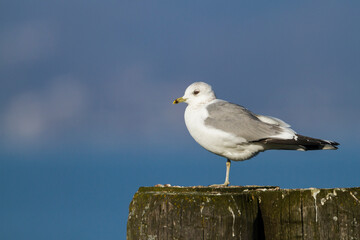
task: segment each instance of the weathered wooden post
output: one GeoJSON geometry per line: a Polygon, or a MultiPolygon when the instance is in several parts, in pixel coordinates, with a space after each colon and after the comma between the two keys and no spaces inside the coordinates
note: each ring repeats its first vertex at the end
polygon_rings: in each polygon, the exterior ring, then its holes
{"type": "Polygon", "coordinates": [[[276,187],[238,187],[234,186],[225,188],[199,187],[141,187],[135,195],[130,205],[127,229],[127,236],[128,240],[204,239],[324,239],[360,239],[360,188],[311,189],[280,189],[276,187]]]}

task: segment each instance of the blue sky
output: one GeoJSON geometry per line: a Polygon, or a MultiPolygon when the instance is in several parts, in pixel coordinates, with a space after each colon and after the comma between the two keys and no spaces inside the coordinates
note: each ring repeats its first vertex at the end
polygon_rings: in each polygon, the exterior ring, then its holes
{"type": "Polygon", "coordinates": [[[183,118],[185,104],[172,106],[173,99],[182,96],[187,86],[196,81],[204,81],[212,85],[218,97],[244,106],[256,113],[278,117],[291,124],[296,131],[304,135],[338,141],[341,145],[338,151],[297,152],[289,151],[270,151],[260,154],[252,160],[233,164],[229,179],[233,185],[277,185],[283,188],[318,187],[350,187],[359,185],[360,153],[358,149],[360,128],[356,120],[360,118],[360,54],[359,3],[355,1],[340,2],[334,1],[271,2],[266,1],[76,1],[4,1],[0,5],[0,182],[1,196],[0,239],[125,239],[128,206],[138,187],[169,183],[173,185],[206,185],[223,182],[225,171],[225,160],[202,149],[188,134],[183,118]]]}

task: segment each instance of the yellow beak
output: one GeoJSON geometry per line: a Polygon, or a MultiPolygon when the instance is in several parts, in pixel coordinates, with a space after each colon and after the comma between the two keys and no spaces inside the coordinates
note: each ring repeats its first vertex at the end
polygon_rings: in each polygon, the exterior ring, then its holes
{"type": "Polygon", "coordinates": [[[177,104],[183,102],[187,100],[186,98],[181,97],[176,99],[173,101],[173,104],[177,104]]]}

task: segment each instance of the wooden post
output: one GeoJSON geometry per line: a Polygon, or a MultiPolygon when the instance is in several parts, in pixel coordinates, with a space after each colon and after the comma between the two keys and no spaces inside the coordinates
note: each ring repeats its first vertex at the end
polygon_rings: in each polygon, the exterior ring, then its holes
{"type": "Polygon", "coordinates": [[[127,229],[127,240],[134,240],[199,239],[203,240],[208,239],[295,239],[360,239],[360,188],[311,189],[280,189],[276,187],[234,187],[223,188],[201,187],[141,187],[135,195],[130,205],[127,229]]]}

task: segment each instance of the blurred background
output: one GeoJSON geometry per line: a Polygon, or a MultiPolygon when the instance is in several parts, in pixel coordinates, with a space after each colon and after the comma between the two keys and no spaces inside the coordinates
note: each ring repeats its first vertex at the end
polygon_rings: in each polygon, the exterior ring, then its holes
{"type": "Polygon", "coordinates": [[[152,186],[159,183],[186,186],[223,183],[225,175],[225,159],[207,152],[192,139],[185,126],[183,115],[186,104],[172,105],[172,101],[183,94],[188,85],[196,81],[204,81],[211,84],[219,98],[243,105],[255,113],[278,117],[291,124],[296,131],[304,135],[338,141],[341,145],[338,151],[297,152],[293,151],[267,151],[249,161],[233,163],[229,180],[234,185],[275,185],[284,188],[303,188],[312,187],[327,188],[360,186],[359,120],[360,116],[360,18],[358,1],[303,1],[299,2],[261,1],[54,1],[37,0],[27,1],[2,0],[0,11],[0,239],[125,239],[128,206],[134,194],[140,186],[152,186]]]}

